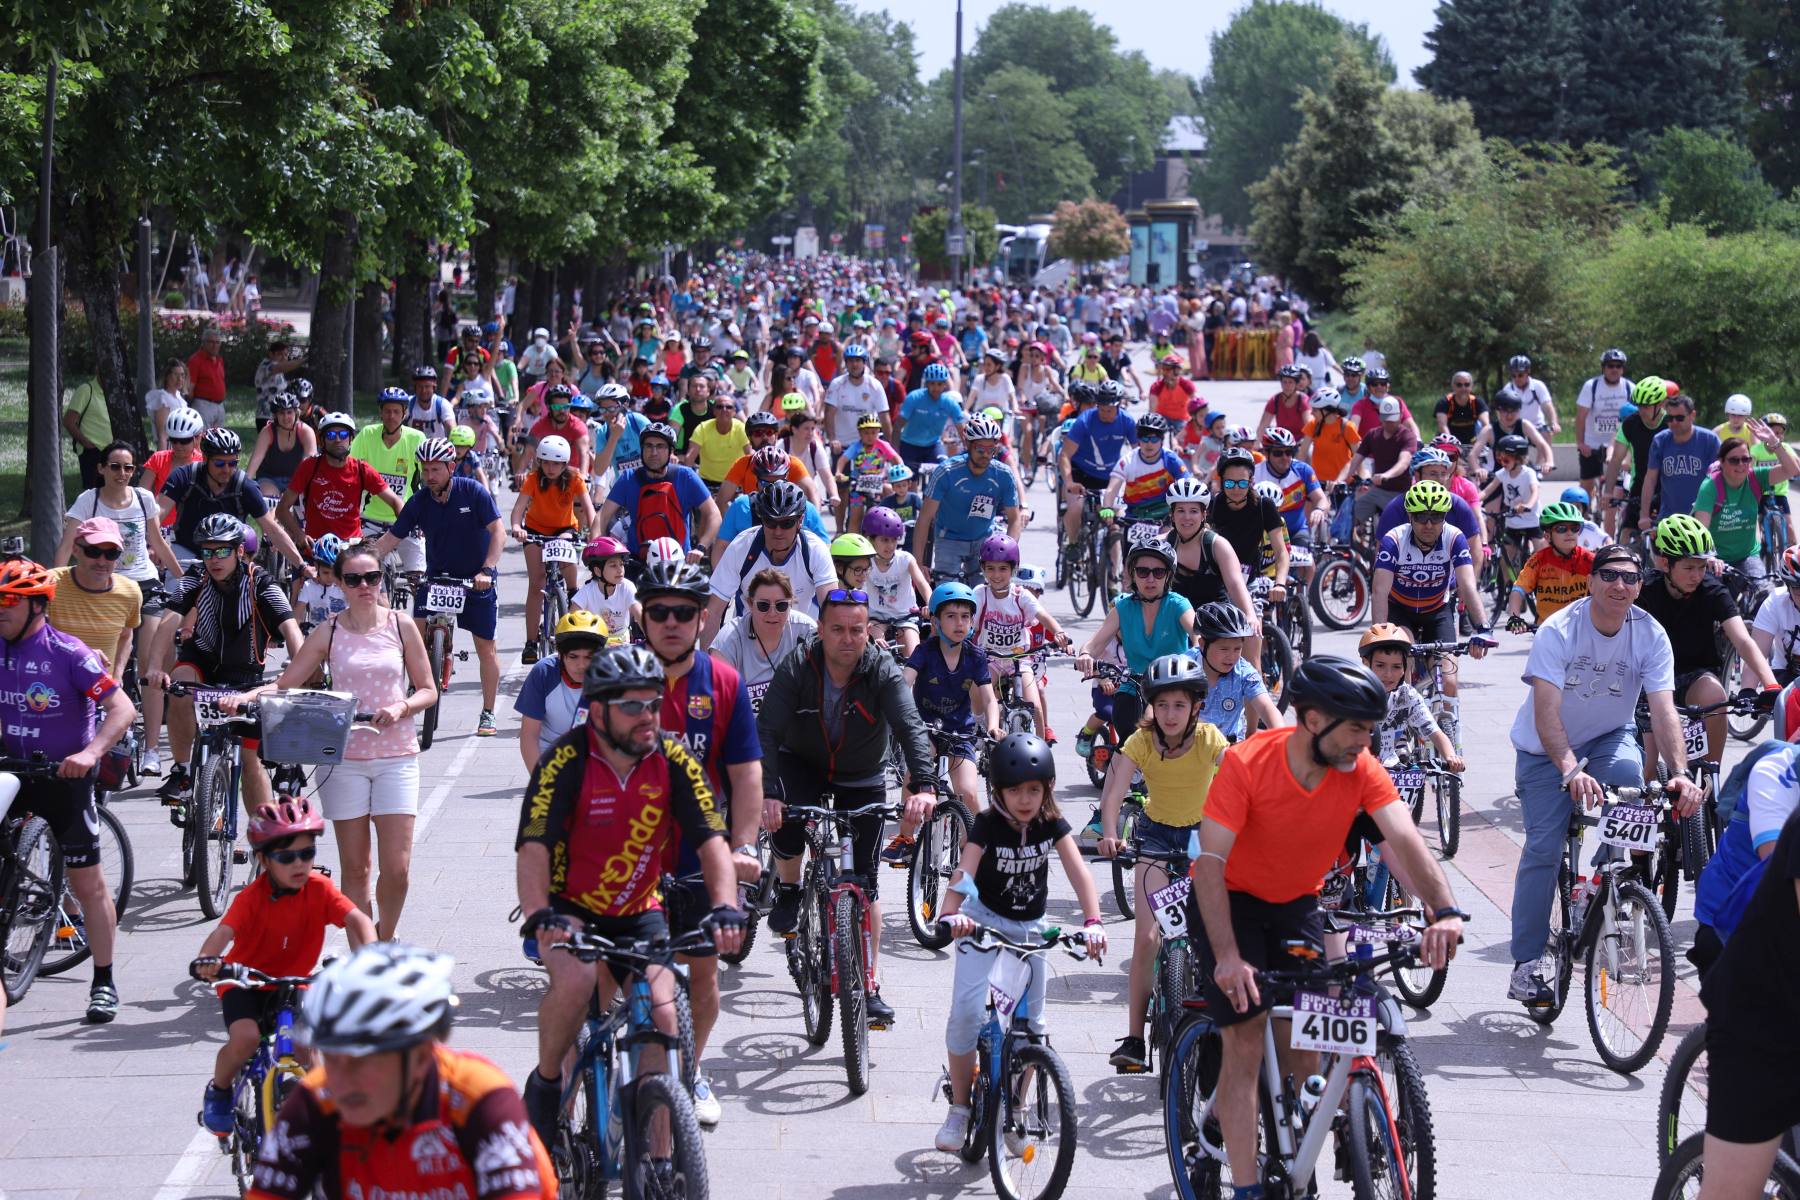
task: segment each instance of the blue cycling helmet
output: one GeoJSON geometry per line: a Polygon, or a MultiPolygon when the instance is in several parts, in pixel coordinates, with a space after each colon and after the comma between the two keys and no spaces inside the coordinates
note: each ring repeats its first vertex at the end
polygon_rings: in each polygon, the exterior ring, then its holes
{"type": "Polygon", "coordinates": [[[1565,503],[1573,504],[1586,508],[1591,504],[1591,498],[1587,490],[1579,486],[1572,486],[1567,488],[1561,493],[1560,500],[1565,503]]]}
{"type": "Polygon", "coordinates": [[[570,407],[573,412],[595,412],[595,405],[591,397],[582,392],[576,392],[570,399],[570,407]]]}
{"type": "Polygon", "coordinates": [[[413,400],[413,395],[402,388],[390,386],[381,390],[377,404],[397,403],[411,407],[413,400]]]}
{"type": "Polygon", "coordinates": [[[1450,467],[1452,463],[1448,455],[1441,450],[1428,446],[1415,452],[1411,462],[1411,469],[1415,474],[1428,467],[1450,467]]]}
{"type": "Polygon", "coordinates": [[[326,533],[314,541],[312,552],[314,562],[320,566],[333,567],[347,544],[339,535],[326,533]]]}
{"type": "Polygon", "coordinates": [[[944,603],[959,602],[967,603],[973,611],[977,606],[976,598],[973,590],[961,582],[948,581],[938,585],[931,594],[928,606],[931,615],[935,617],[944,603]]]}
{"type": "Polygon", "coordinates": [[[867,359],[868,355],[867,348],[860,344],[851,344],[844,349],[844,357],[846,361],[857,359],[867,359]]]}
{"type": "Polygon", "coordinates": [[[924,368],[921,378],[923,383],[940,382],[948,383],[950,379],[950,372],[946,365],[934,362],[924,368]]]}
{"type": "Polygon", "coordinates": [[[887,477],[890,483],[902,483],[913,478],[914,472],[910,467],[903,463],[896,463],[889,467],[887,477]]]}
{"type": "Polygon", "coordinates": [[[672,385],[668,377],[664,374],[659,372],[651,377],[650,382],[651,389],[670,389],[672,385]]]}

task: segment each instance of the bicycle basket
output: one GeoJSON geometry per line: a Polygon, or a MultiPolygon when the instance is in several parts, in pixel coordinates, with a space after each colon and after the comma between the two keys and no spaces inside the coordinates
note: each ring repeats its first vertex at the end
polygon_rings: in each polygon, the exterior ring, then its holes
{"type": "Polygon", "coordinates": [[[289,691],[266,694],[258,699],[262,730],[261,753],[266,761],[277,763],[310,764],[333,764],[343,760],[356,709],[355,697],[347,693],[319,691],[289,691]]]}

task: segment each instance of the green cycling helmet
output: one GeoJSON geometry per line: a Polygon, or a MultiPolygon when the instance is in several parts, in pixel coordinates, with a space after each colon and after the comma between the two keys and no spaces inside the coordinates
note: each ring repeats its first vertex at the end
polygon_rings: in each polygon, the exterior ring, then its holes
{"type": "Polygon", "coordinates": [[[1690,515],[1675,514],[1662,519],[1656,527],[1654,538],[1655,551],[1671,560],[1710,557],[1715,553],[1714,539],[1709,529],[1690,515]]]}
{"type": "Polygon", "coordinates": [[[1572,524],[1580,528],[1586,522],[1578,508],[1572,504],[1559,501],[1545,506],[1540,512],[1540,526],[1546,530],[1560,524],[1572,524]]]}
{"type": "Polygon", "coordinates": [[[838,536],[829,544],[831,558],[838,559],[874,558],[876,551],[869,539],[860,533],[846,533],[838,536]]]}
{"type": "Polygon", "coordinates": [[[453,446],[473,448],[476,440],[475,430],[462,424],[451,428],[449,435],[449,440],[453,446]]]}
{"type": "Polygon", "coordinates": [[[1649,375],[1638,380],[1634,385],[1631,392],[1631,403],[1640,407],[1664,402],[1671,394],[1667,382],[1659,376],[1649,375]]]}
{"type": "Polygon", "coordinates": [[[1405,492],[1404,503],[1405,511],[1409,514],[1427,513],[1432,514],[1448,514],[1452,507],[1452,493],[1442,484],[1428,479],[1414,484],[1405,492]]]}

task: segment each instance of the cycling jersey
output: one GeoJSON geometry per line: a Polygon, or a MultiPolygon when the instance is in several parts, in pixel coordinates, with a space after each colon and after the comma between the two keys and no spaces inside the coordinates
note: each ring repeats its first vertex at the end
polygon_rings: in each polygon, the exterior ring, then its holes
{"type": "Polygon", "coordinates": [[[870,614],[873,619],[893,621],[907,616],[916,605],[917,600],[912,573],[913,557],[908,551],[897,549],[887,568],[882,566],[878,557],[874,560],[867,581],[867,590],[870,596],[870,614]]]}
{"type": "MultiPolygon", "coordinates": [[[[1004,596],[997,596],[986,582],[975,587],[976,609],[972,641],[990,655],[1006,656],[1018,654],[1029,649],[1030,631],[1037,621],[1041,606],[1033,594],[1014,583],[1004,596]]],[[[1015,663],[994,663],[1008,674],[1015,663]]]]}
{"type": "Polygon", "coordinates": [[[1409,730],[1416,746],[1423,747],[1429,746],[1431,737],[1440,731],[1417,689],[1403,680],[1388,696],[1388,707],[1386,715],[1378,726],[1373,741],[1373,748],[1377,758],[1387,764],[1398,752],[1397,744],[1399,733],[1409,730]]]}
{"type": "MultiPolygon", "coordinates": [[[[1476,509],[1479,499],[1478,494],[1474,503],[1453,491],[1451,508],[1447,516],[1447,527],[1461,532],[1472,547],[1483,529],[1482,520],[1476,509]]],[[[1409,525],[1404,502],[1404,494],[1397,495],[1384,506],[1377,520],[1377,537],[1384,536],[1392,530],[1409,525]]],[[[1473,485],[1459,477],[1455,482],[1473,485]]]]}
{"type": "Polygon", "coordinates": [[[750,697],[735,667],[704,651],[695,650],[691,668],[678,679],[671,681],[664,696],[660,722],[665,733],[680,739],[689,752],[702,763],[713,791],[728,796],[730,791],[727,768],[762,758],[750,697]]]}
{"type": "Polygon", "coordinates": [[[359,502],[365,494],[372,495],[381,490],[385,480],[372,466],[350,455],[337,464],[322,454],[303,461],[290,479],[287,491],[299,495],[303,526],[314,539],[329,532],[348,542],[359,540],[361,535],[359,502]]]}
{"type": "Polygon", "coordinates": [[[676,836],[695,846],[714,836],[726,836],[726,822],[702,765],[679,738],[663,734],[659,753],[651,752],[621,778],[601,752],[598,738],[585,721],[551,745],[541,758],[524,795],[515,850],[529,843],[544,846],[551,856],[550,892],[600,917],[616,917],[661,910],[660,879],[665,855],[676,836]]]}
{"type": "Polygon", "coordinates": [[[1179,457],[1171,451],[1165,449],[1147,463],[1139,452],[1122,453],[1111,471],[1111,478],[1122,483],[1122,496],[1129,517],[1144,519],[1159,519],[1169,512],[1165,494],[1172,483],[1186,474],[1186,469],[1179,457]]]}
{"type": "Polygon", "coordinates": [[[397,1132],[383,1126],[353,1127],[341,1123],[322,1066],[311,1069],[282,1104],[275,1129],[265,1135],[246,1200],[305,1200],[317,1193],[329,1200],[554,1200],[557,1189],[554,1165],[531,1127],[524,1104],[512,1082],[486,1058],[438,1044],[425,1071],[423,1092],[406,1128],[397,1132]]]}
{"type": "Polygon", "coordinates": [[[1514,589],[1536,597],[1538,621],[1546,619],[1567,605],[1588,594],[1588,584],[1594,558],[1592,553],[1578,545],[1569,556],[1560,555],[1550,546],[1534,553],[1520,570],[1514,589]]]}
{"type": "Polygon", "coordinates": [[[967,638],[963,643],[956,667],[949,667],[941,638],[933,636],[922,641],[907,660],[906,667],[916,673],[912,691],[920,715],[937,723],[952,734],[970,735],[976,729],[971,700],[973,688],[993,682],[988,657],[967,638]]]}
{"type": "Polygon", "coordinates": [[[93,738],[95,706],[118,687],[97,653],[72,636],[44,623],[11,644],[0,639],[0,708],[4,708],[4,738],[0,742],[7,756],[23,758],[40,753],[48,760],[56,761],[84,749],[93,738]]]}
{"type": "Polygon", "coordinates": [[[1080,413],[1064,435],[1073,445],[1072,465],[1077,470],[1095,478],[1104,479],[1110,476],[1113,466],[1128,447],[1137,441],[1136,422],[1120,410],[1109,423],[1102,419],[1099,408],[1080,413]]]}
{"type": "Polygon", "coordinates": [[[1418,547],[1409,524],[1383,536],[1375,565],[1377,571],[1386,570],[1393,574],[1390,601],[1417,616],[1441,610],[1454,594],[1456,569],[1474,564],[1466,540],[1460,532],[1446,529],[1434,546],[1427,548],[1418,547]]]}
{"type": "Polygon", "coordinates": [[[852,444],[839,459],[854,494],[868,498],[878,497],[887,486],[889,465],[902,461],[897,452],[885,440],[877,439],[873,446],[865,446],[858,442],[852,444]]]}
{"type": "Polygon", "coordinates": [[[994,529],[994,518],[1019,505],[1017,477],[1010,470],[994,462],[978,474],[964,455],[951,460],[935,476],[930,485],[929,497],[939,502],[933,529],[934,537],[976,542],[986,538],[994,529]]]}
{"type": "Polygon", "coordinates": [[[1218,728],[1225,737],[1233,741],[1241,740],[1247,731],[1247,708],[1258,697],[1269,693],[1261,673],[1241,656],[1234,664],[1231,671],[1222,675],[1210,684],[1201,708],[1200,719],[1218,728]]]}
{"type": "Polygon", "coordinates": [[[1275,476],[1266,461],[1255,466],[1252,475],[1252,483],[1271,482],[1281,489],[1281,498],[1278,508],[1291,538],[1307,530],[1306,512],[1309,500],[1322,492],[1312,466],[1292,460],[1285,476],[1275,476]]]}
{"type": "MultiPolygon", "coordinates": [[[[370,465],[396,494],[403,504],[411,495],[416,477],[416,451],[426,438],[419,430],[406,427],[399,428],[392,446],[387,443],[382,425],[365,426],[352,438],[351,453],[353,457],[370,465]]],[[[363,505],[362,514],[365,519],[386,524],[394,521],[397,514],[386,502],[372,496],[363,505]]]]}

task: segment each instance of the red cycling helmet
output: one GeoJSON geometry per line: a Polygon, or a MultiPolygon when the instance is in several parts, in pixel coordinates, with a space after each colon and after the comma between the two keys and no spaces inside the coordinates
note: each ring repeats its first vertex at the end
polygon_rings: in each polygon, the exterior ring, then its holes
{"type": "Polygon", "coordinates": [[[281,799],[259,805],[251,816],[248,826],[248,839],[252,849],[260,851],[269,844],[300,834],[321,834],[325,828],[323,814],[305,797],[281,799]]]}

